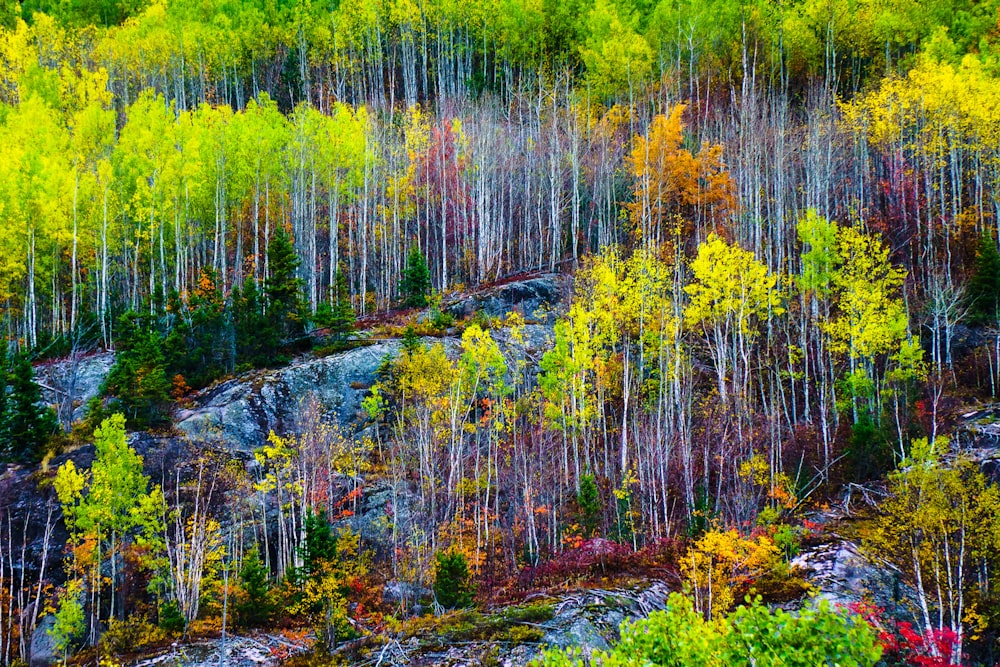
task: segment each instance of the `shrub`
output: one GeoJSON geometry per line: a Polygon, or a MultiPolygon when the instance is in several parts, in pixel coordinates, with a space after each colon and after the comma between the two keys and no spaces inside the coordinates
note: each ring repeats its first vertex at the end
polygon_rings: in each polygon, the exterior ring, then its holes
{"type": "Polygon", "coordinates": [[[691,600],[677,593],[670,596],[666,610],[652,613],[648,618],[621,625],[621,642],[606,653],[597,651],[586,664],[573,652],[549,651],[535,664],[544,667],[565,667],[582,664],[631,665],[660,665],[664,667],[748,667],[752,665],[767,665],[777,667],[815,667],[819,665],[839,665],[843,667],[873,667],[880,658],[882,650],[871,627],[859,615],[831,607],[822,599],[816,608],[807,608],[794,615],[779,609],[771,612],[758,598],[737,609],[731,615],[708,621],[695,610],[691,600]]]}

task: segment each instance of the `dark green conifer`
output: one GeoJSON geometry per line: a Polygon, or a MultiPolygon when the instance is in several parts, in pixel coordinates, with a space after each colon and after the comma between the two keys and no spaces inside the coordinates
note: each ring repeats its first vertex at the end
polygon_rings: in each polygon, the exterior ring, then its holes
{"type": "Polygon", "coordinates": [[[408,307],[421,308],[427,305],[431,286],[429,269],[425,258],[418,245],[414,244],[409,253],[400,286],[400,290],[404,306],[408,307]]]}
{"type": "Polygon", "coordinates": [[[288,340],[300,335],[304,331],[303,305],[301,295],[302,280],[297,276],[299,262],[291,239],[283,228],[279,226],[267,249],[270,275],[266,282],[267,306],[267,316],[277,335],[277,341],[271,340],[268,344],[275,349],[288,340]]]}
{"type": "Polygon", "coordinates": [[[56,414],[51,408],[42,404],[41,388],[34,380],[33,368],[27,355],[22,354],[16,358],[9,376],[9,394],[6,399],[4,436],[6,441],[4,448],[12,459],[25,462],[32,462],[41,458],[50,439],[55,432],[58,425],[56,414]]]}
{"type": "Polygon", "coordinates": [[[983,235],[980,240],[977,250],[974,270],[968,286],[969,318],[970,323],[981,325],[995,324],[1000,314],[1000,253],[997,249],[996,244],[989,235],[983,235]]]}
{"type": "Polygon", "coordinates": [[[438,603],[446,609],[470,608],[473,604],[474,593],[468,570],[468,565],[465,555],[458,551],[436,552],[434,593],[438,603]]]}

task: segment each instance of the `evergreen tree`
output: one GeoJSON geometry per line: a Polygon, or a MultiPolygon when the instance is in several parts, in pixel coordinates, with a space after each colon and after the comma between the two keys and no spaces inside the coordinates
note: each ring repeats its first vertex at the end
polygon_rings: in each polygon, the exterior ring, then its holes
{"type": "Polygon", "coordinates": [[[421,308],[427,305],[431,286],[429,269],[425,257],[416,243],[410,250],[401,283],[400,288],[404,306],[408,307],[421,308]]]}
{"type": "Polygon", "coordinates": [[[4,448],[14,460],[28,462],[40,459],[49,440],[56,430],[58,423],[56,415],[52,408],[42,404],[41,389],[34,380],[33,368],[27,355],[20,355],[15,361],[9,377],[10,391],[7,400],[5,438],[4,448]]]}
{"type": "Polygon", "coordinates": [[[232,298],[233,306],[234,342],[237,365],[248,367],[266,366],[274,348],[269,347],[277,338],[277,334],[272,323],[265,317],[257,282],[251,277],[244,284],[242,292],[237,289],[233,291],[232,298]]]}
{"type": "Polygon", "coordinates": [[[260,558],[258,550],[254,548],[245,558],[239,573],[241,588],[240,594],[234,606],[237,623],[242,627],[246,628],[261,627],[269,621],[273,611],[270,593],[270,587],[266,569],[260,558]]]}
{"type": "Polygon", "coordinates": [[[983,325],[996,323],[1000,314],[1000,253],[997,249],[996,244],[988,234],[981,237],[977,251],[974,270],[968,286],[969,314],[970,323],[983,325]]]}
{"type": "Polygon", "coordinates": [[[163,352],[164,340],[156,331],[144,327],[141,321],[129,315],[122,317],[122,330],[126,334],[119,342],[119,348],[115,364],[104,381],[104,392],[114,397],[119,409],[137,426],[151,426],[163,424],[167,417],[167,409],[170,399],[171,382],[168,376],[168,366],[163,352]]]}
{"type": "Polygon", "coordinates": [[[351,332],[354,328],[356,317],[350,298],[350,292],[346,276],[342,267],[338,267],[332,288],[334,299],[334,304],[324,301],[318,306],[314,320],[318,326],[329,329],[335,335],[340,336],[351,332]]]}
{"type": "Polygon", "coordinates": [[[330,526],[325,508],[316,513],[308,511],[304,522],[305,534],[305,540],[302,550],[303,566],[305,574],[311,577],[320,572],[324,563],[330,563],[336,559],[337,553],[337,543],[330,526]]]}
{"type": "Polygon", "coordinates": [[[268,258],[270,275],[266,283],[267,303],[267,314],[274,331],[260,332],[273,337],[267,342],[271,350],[275,350],[284,342],[303,333],[303,304],[301,296],[302,280],[296,275],[299,264],[292,241],[284,229],[279,226],[268,247],[268,258]]]}
{"type": "Polygon", "coordinates": [[[596,535],[599,527],[601,511],[599,491],[594,477],[591,473],[582,476],[577,497],[577,504],[579,508],[579,521],[585,537],[592,537],[596,535]]]}
{"type": "Polygon", "coordinates": [[[465,555],[458,551],[436,552],[434,593],[438,603],[446,609],[468,608],[472,606],[474,593],[469,574],[467,562],[465,555]]]}
{"type": "Polygon", "coordinates": [[[338,266],[334,283],[334,292],[335,300],[330,327],[335,333],[342,334],[350,333],[354,328],[356,317],[350,297],[350,291],[346,275],[342,267],[338,266]]]}

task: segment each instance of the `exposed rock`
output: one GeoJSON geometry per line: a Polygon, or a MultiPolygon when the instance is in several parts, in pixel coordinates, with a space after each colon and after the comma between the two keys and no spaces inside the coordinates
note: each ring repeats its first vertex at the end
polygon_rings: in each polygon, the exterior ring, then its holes
{"type": "Polygon", "coordinates": [[[41,364],[35,368],[36,380],[42,388],[43,401],[56,407],[61,423],[66,426],[83,417],[88,400],[99,395],[101,385],[114,364],[115,356],[112,351],[86,355],[77,354],[60,360],[41,364]]]}
{"type": "Polygon", "coordinates": [[[342,426],[350,424],[358,417],[363,397],[375,380],[375,374],[385,356],[397,354],[402,342],[393,340],[316,359],[308,359],[277,370],[254,372],[209,388],[197,395],[195,409],[181,411],[177,416],[177,427],[193,439],[207,442],[220,441],[231,448],[249,452],[263,444],[271,430],[280,433],[292,430],[305,402],[314,398],[323,417],[342,426]]]}
{"type": "Polygon", "coordinates": [[[57,655],[55,644],[48,631],[54,627],[55,619],[54,615],[45,615],[38,623],[31,637],[30,652],[30,667],[47,667],[56,663],[62,656],[57,655]]]}
{"type": "Polygon", "coordinates": [[[216,640],[173,645],[170,650],[136,663],[134,667],[153,667],[159,665],[174,667],[217,667],[221,664],[231,667],[267,667],[277,664],[291,656],[308,650],[308,645],[296,642],[291,642],[281,637],[268,634],[260,634],[252,636],[229,636],[223,644],[222,639],[216,640]],[[220,662],[221,655],[224,650],[225,656],[220,662]]]}
{"type": "Polygon", "coordinates": [[[817,588],[817,598],[827,599],[832,604],[847,605],[865,600],[874,603],[895,617],[906,619],[911,615],[912,603],[916,600],[913,591],[903,582],[897,569],[888,563],[874,561],[863,553],[856,543],[845,540],[838,540],[806,549],[792,560],[791,566],[802,570],[807,581],[817,588]]]}
{"type": "Polygon", "coordinates": [[[499,285],[447,304],[443,310],[458,318],[469,317],[478,312],[486,316],[500,318],[513,311],[519,312],[527,318],[550,320],[554,311],[554,306],[562,300],[565,281],[556,274],[546,274],[536,278],[499,285]]]}

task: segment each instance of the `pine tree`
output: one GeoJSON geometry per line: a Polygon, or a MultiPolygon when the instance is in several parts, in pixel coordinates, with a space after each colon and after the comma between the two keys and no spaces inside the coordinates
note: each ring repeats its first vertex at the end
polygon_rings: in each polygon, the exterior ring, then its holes
{"type": "Polygon", "coordinates": [[[428,297],[430,290],[430,275],[426,260],[416,243],[411,249],[407,259],[407,263],[400,286],[404,306],[408,307],[419,308],[425,307],[428,303],[428,297]]]}
{"type": "Polygon", "coordinates": [[[40,459],[49,440],[57,428],[57,417],[51,407],[42,405],[41,389],[35,381],[32,367],[28,355],[20,355],[15,361],[9,377],[10,393],[7,401],[5,442],[5,449],[13,459],[25,462],[35,461],[40,459]]]}
{"type": "Polygon", "coordinates": [[[437,602],[447,609],[470,608],[473,604],[473,589],[469,575],[467,561],[465,555],[457,551],[436,553],[434,591],[437,602]]]}
{"type": "Polygon", "coordinates": [[[330,563],[335,560],[337,553],[337,543],[330,526],[325,508],[317,513],[308,511],[304,522],[305,534],[305,540],[302,550],[303,566],[305,574],[311,577],[320,572],[324,563],[330,563]]]}
{"type": "Polygon", "coordinates": [[[266,285],[268,319],[276,329],[277,339],[269,341],[269,346],[273,349],[278,348],[282,342],[299,335],[303,332],[303,304],[301,296],[302,280],[296,275],[299,264],[292,241],[284,229],[279,226],[267,249],[270,272],[266,285]]]}
{"type": "Polygon", "coordinates": [[[333,331],[338,334],[350,333],[354,328],[356,317],[350,297],[350,291],[346,275],[342,267],[338,267],[334,283],[334,293],[336,302],[334,306],[330,326],[333,331]]]}
{"type": "Polygon", "coordinates": [[[128,334],[127,340],[120,343],[116,362],[103,383],[106,394],[114,396],[120,408],[136,426],[147,426],[163,424],[167,417],[167,409],[170,399],[171,383],[167,373],[168,365],[163,353],[164,341],[156,331],[150,330],[142,331],[140,326],[128,334]]]}
{"type": "Polygon", "coordinates": [[[969,314],[970,323],[982,325],[996,323],[1000,314],[1000,253],[997,249],[996,244],[989,235],[984,235],[980,240],[977,252],[974,271],[968,286],[969,314]]]}
{"type": "Polygon", "coordinates": [[[601,510],[599,493],[594,476],[590,474],[581,476],[577,501],[580,513],[579,521],[586,537],[592,537],[596,535],[599,526],[601,510]]]}
{"type": "Polygon", "coordinates": [[[235,611],[238,624],[242,627],[247,628],[260,627],[267,623],[272,615],[273,609],[270,593],[270,587],[266,569],[260,558],[258,550],[254,548],[245,558],[239,573],[239,578],[241,586],[241,593],[235,604],[235,611]]]}
{"type": "Polygon", "coordinates": [[[345,272],[342,267],[338,267],[332,288],[335,304],[324,301],[320,304],[313,319],[318,326],[329,329],[331,333],[338,337],[353,331],[356,317],[350,298],[350,292],[345,272]]]}
{"type": "Polygon", "coordinates": [[[257,282],[251,277],[245,283],[241,293],[237,288],[232,295],[232,307],[234,328],[236,365],[246,367],[257,367],[266,365],[270,356],[277,347],[276,342],[273,348],[268,347],[279,338],[273,325],[264,314],[257,282]]]}

